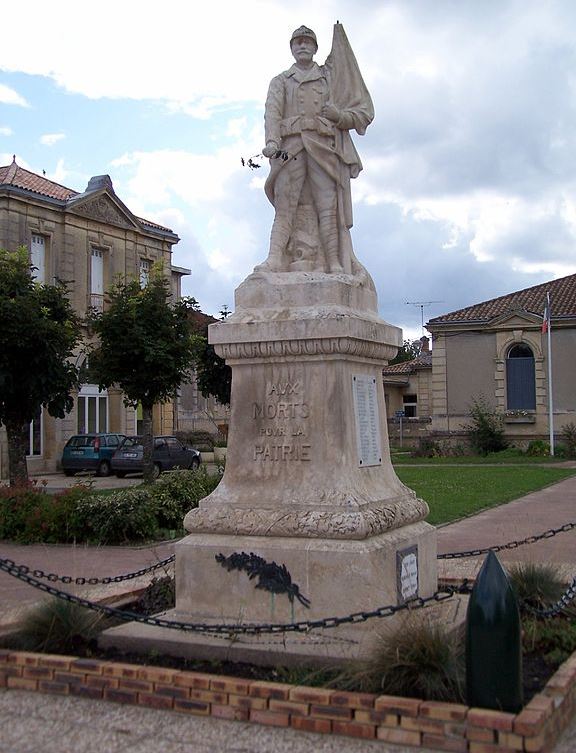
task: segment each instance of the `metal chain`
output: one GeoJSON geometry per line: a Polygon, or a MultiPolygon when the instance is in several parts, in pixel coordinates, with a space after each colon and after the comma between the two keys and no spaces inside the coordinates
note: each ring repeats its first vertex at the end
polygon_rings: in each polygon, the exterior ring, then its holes
{"type": "Polygon", "coordinates": [[[83,577],[61,576],[54,573],[46,573],[40,569],[33,569],[26,565],[18,565],[10,559],[0,559],[0,562],[4,563],[14,569],[16,569],[24,575],[31,574],[34,578],[47,580],[50,582],[60,582],[67,585],[95,585],[117,583],[137,578],[164,567],[172,563],[175,559],[175,555],[170,556],[152,565],[133,572],[121,575],[102,577],[104,578],[92,577],[83,577]]]}
{"type": "Polygon", "coordinates": [[[52,587],[23,572],[21,567],[7,560],[0,558],[0,569],[42,591],[58,598],[124,621],[137,622],[153,626],[212,635],[225,635],[232,637],[241,634],[250,635],[273,634],[289,632],[305,633],[315,629],[330,629],[346,624],[357,624],[373,618],[382,618],[391,616],[401,611],[421,608],[432,602],[442,602],[452,598],[459,589],[449,587],[428,597],[418,597],[400,605],[386,605],[373,610],[353,613],[342,617],[333,617],[289,623],[267,623],[247,625],[192,623],[181,621],[174,621],[144,615],[96,603],[52,587]]]}
{"type": "Polygon", "coordinates": [[[570,531],[576,529],[576,522],[571,522],[563,525],[558,528],[550,529],[540,534],[529,536],[524,539],[507,543],[484,548],[460,552],[454,552],[437,555],[437,559],[456,559],[482,555],[491,551],[494,552],[511,549],[515,549],[526,544],[531,544],[541,540],[551,538],[555,536],[559,533],[570,531]]]}
{"type": "MultiPolygon", "coordinates": [[[[0,561],[20,570],[25,575],[30,574],[35,578],[48,580],[50,582],[60,582],[67,585],[104,585],[126,581],[140,577],[170,564],[175,561],[175,554],[163,559],[152,565],[130,573],[99,578],[94,576],[90,577],[83,577],[61,576],[54,573],[46,573],[41,569],[33,569],[25,565],[18,565],[9,559],[0,559],[0,561]]],[[[514,549],[526,544],[534,543],[540,540],[554,537],[559,533],[570,531],[576,529],[576,522],[570,522],[558,528],[548,530],[540,534],[530,536],[524,539],[490,547],[459,552],[454,552],[437,555],[437,559],[456,559],[482,555],[491,551],[496,552],[509,549],[514,549]]]]}
{"type": "Polygon", "coordinates": [[[536,616],[544,618],[556,616],[562,613],[576,598],[576,577],[575,577],[559,599],[553,604],[545,608],[537,608],[525,602],[521,605],[528,611],[536,616]]]}

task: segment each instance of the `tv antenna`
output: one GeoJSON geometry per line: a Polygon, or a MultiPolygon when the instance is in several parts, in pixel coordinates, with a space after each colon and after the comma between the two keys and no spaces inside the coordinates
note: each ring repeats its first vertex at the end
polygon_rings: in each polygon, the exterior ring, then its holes
{"type": "Polygon", "coordinates": [[[424,309],[432,305],[436,304],[443,303],[443,301],[436,300],[424,301],[406,302],[406,305],[420,306],[421,316],[421,327],[422,335],[424,335],[424,309]]]}

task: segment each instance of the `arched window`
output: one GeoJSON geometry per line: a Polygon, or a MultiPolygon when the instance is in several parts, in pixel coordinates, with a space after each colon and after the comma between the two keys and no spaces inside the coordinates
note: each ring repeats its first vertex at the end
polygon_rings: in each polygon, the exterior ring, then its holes
{"type": "Polygon", "coordinates": [[[536,406],[535,373],[535,363],[532,349],[526,343],[521,343],[512,346],[509,351],[506,360],[507,410],[535,410],[536,406]]]}

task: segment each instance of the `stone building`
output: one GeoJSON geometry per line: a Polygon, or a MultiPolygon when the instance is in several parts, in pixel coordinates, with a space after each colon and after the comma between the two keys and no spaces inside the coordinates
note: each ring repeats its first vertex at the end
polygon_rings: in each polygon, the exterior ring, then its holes
{"type": "Polygon", "coordinates": [[[420,354],[414,359],[387,366],[383,369],[384,388],[390,440],[394,444],[400,443],[412,446],[421,438],[429,435],[432,407],[432,354],[429,348],[429,339],[425,336],[420,339],[420,354]]]}
{"type": "MultiPolygon", "coordinates": [[[[90,306],[101,310],[105,305],[105,292],[116,278],[139,277],[144,286],[154,262],[161,260],[170,279],[172,294],[178,298],[181,293],[181,280],[190,270],[172,265],[173,246],[180,240],[172,230],[134,215],[115,193],[111,179],[106,175],[91,178],[84,193],[69,189],[19,166],[14,158],[11,164],[0,168],[0,247],[13,251],[23,245],[30,250],[31,263],[37,268],[35,275],[39,281],[49,283],[59,279],[69,284],[71,301],[78,314],[83,317],[90,306]]],[[[83,383],[75,399],[74,410],[63,420],[53,419],[44,410],[30,426],[29,471],[33,473],[56,471],[63,446],[71,434],[98,431],[133,433],[137,432],[138,410],[124,406],[120,389],[99,392],[97,385],[83,383]]],[[[172,403],[156,407],[154,431],[158,433],[169,433],[175,429],[175,410],[172,403]]],[[[4,428],[0,430],[0,477],[7,474],[7,448],[4,428]]],[[[81,347],[77,352],[78,366],[83,362],[81,347]]]]}
{"type": "Polygon", "coordinates": [[[504,414],[506,435],[515,445],[524,446],[532,439],[547,439],[549,430],[548,415],[549,398],[547,333],[543,333],[543,316],[548,294],[551,302],[551,354],[554,427],[557,436],[563,426],[576,421],[576,274],[574,274],[480,303],[431,319],[426,325],[433,337],[431,387],[432,394],[431,429],[434,435],[457,437],[469,419],[468,414],[471,400],[482,396],[491,407],[504,414]]]}

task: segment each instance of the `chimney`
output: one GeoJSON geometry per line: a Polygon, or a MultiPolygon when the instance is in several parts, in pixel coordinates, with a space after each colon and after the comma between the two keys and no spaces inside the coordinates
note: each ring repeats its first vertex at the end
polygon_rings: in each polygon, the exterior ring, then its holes
{"type": "Polygon", "coordinates": [[[430,352],[429,351],[429,339],[427,336],[423,336],[420,338],[420,342],[421,346],[420,349],[420,353],[430,352]]]}

